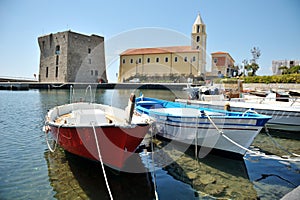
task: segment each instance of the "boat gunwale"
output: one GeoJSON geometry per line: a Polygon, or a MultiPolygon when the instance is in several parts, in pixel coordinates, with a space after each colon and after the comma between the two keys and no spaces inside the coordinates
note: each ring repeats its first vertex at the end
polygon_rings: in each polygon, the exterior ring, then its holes
{"type": "Polygon", "coordinates": [[[85,102],[77,102],[75,103],[65,104],[53,107],[47,112],[46,116],[49,120],[46,120],[46,125],[62,128],[93,128],[91,127],[98,128],[108,128],[112,127],[127,128],[134,128],[137,126],[145,126],[150,125],[146,122],[132,123],[131,124],[127,123],[125,119],[118,119],[113,116],[109,114],[107,114],[105,109],[117,110],[122,112],[126,112],[123,109],[114,107],[108,105],[95,103],[85,102]],[[53,119],[51,120],[51,114],[55,112],[55,110],[58,110],[64,107],[77,105],[77,106],[81,104],[83,105],[87,105],[91,106],[90,108],[86,108],[84,109],[90,110],[94,110],[96,109],[101,110],[105,113],[105,117],[108,119],[114,118],[114,122],[112,123],[107,123],[109,122],[97,124],[77,124],[59,123],[55,121],[57,119],[62,116],[76,110],[81,110],[79,109],[75,109],[73,110],[71,109],[65,113],[60,115],[57,113],[52,116],[57,118],[55,120],[53,119]]]}
{"type": "MultiPolygon", "coordinates": [[[[224,113],[224,115],[208,115],[212,118],[219,119],[225,118],[223,119],[244,119],[242,118],[249,119],[255,119],[268,120],[272,118],[271,116],[261,114],[251,113],[246,113],[243,117],[241,112],[226,111],[214,109],[199,107],[191,105],[185,105],[178,102],[173,102],[162,100],[158,100],[153,98],[143,97],[145,99],[149,101],[150,100],[154,103],[160,103],[164,104],[165,103],[178,104],[181,106],[185,106],[183,107],[175,107],[178,108],[182,108],[180,109],[189,108],[195,109],[201,111],[201,110],[206,111],[216,112],[220,113],[224,113]]],[[[148,113],[149,115],[154,114],[162,116],[169,117],[167,116],[178,118],[197,118],[195,117],[202,118],[208,118],[206,117],[208,116],[199,114],[198,116],[185,116],[183,117],[178,115],[174,115],[169,113],[165,113],[157,111],[154,110],[156,109],[148,109],[144,107],[139,104],[141,98],[139,96],[136,101],[137,107],[136,105],[136,110],[140,110],[144,113],[148,113]]]]}

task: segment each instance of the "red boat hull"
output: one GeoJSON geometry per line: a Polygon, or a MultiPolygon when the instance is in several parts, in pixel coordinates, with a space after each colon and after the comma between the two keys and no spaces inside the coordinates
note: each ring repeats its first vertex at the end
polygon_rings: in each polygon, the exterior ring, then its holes
{"type": "Polygon", "coordinates": [[[76,155],[100,162],[99,153],[101,155],[103,163],[108,166],[117,170],[122,170],[125,162],[135,151],[143,139],[149,129],[149,125],[138,125],[134,127],[99,126],[96,126],[95,129],[97,137],[97,140],[95,139],[93,127],[61,127],[50,125],[50,131],[58,144],[67,151],[76,155]],[[98,150],[97,145],[97,141],[98,141],[99,148],[100,152],[98,150]]]}

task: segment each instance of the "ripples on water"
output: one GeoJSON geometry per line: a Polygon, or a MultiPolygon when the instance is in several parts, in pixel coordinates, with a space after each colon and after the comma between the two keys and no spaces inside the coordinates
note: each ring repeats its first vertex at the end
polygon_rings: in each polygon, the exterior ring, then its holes
{"type": "MultiPolygon", "coordinates": [[[[50,153],[47,148],[42,130],[44,122],[44,117],[48,110],[54,106],[69,103],[69,90],[30,90],[28,91],[0,91],[0,199],[109,199],[99,164],[82,159],[70,154],[66,153],[60,148],[54,153],[50,153]]],[[[178,154],[182,154],[178,148],[170,146],[164,149],[165,153],[156,155],[154,164],[157,189],[159,199],[210,199],[214,197],[236,199],[278,199],[300,184],[299,170],[300,164],[291,162],[272,160],[254,156],[246,155],[244,161],[238,161],[211,155],[197,161],[192,150],[188,150],[177,160],[178,154]],[[161,167],[160,163],[167,159],[175,159],[176,161],[169,165],[161,167]]],[[[108,178],[114,199],[154,199],[153,181],[154,173],[133,174],[123,173],[118,175],[107,169],[108,178]]],[[[129,90],[97,90],[95,97],[96,102],[124,108],[127,103],[130,92],[129,90]]],[[[265,134],[260,133],[252,145],[259,148],[264,152],[280,155],[287,153],[277,149],[265,134]]],[[[175,96],[179,96],[183,93],[154,90],[143,90],[144,95],[170,100],[174,100],[175,96]]],[[[291,139],[275,138],[276,142],[285,147],[290,151],[300,154],[300,140],[291,139]]],[[[145,167],[151,162],[150,154],[141,153],[141,160],[135,161],[145,167]]],[[[163,141],[155,140],[155,151],[159,153],[164,145],[163,141]]],[[[85,91],[77,91],[76,96],[84,96],[85,91]]],[[[134,91],[138,95],[140,91],[134,91]]]]}

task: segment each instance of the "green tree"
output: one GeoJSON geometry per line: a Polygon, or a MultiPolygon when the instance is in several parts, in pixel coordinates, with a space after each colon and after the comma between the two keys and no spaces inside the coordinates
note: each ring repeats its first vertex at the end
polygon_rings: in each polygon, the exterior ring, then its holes
{"type": "Polygon", "coordinates": [[[259,68],[259,65],[256,63],[251,63],[247,65],[246,64],[245,68],[248,72],[248,76],[256,76],[256,72],[259,68]]]}
{"type": "Polygon", "coordinates": [[[286,66],[281,66],[277,69],[281,70],[281,74],[287,74],[288,72],[288,67],[286,66]]]}
{"type": "Polygon", "coordinates": [[[300,73],[300,65],[296,66],[294,66],[289,69],[288,68],[288,73],[291,74],[300,73]]]}

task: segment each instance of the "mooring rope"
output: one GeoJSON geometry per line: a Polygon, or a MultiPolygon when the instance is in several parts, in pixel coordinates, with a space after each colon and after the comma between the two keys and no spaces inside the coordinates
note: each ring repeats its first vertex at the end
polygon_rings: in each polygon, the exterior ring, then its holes
{"type": "MultiPolygon", "coordinates": [[[[58,131],[57,136],[55,140],[55,144],[53,149],[51,146],[50,146],[47,134],[48,134],[47,131],[46,129],[45,132],[46,141],[48,148],[52,153],[55,152],[55,151],[57,147],[58,140],[59,138],[60,128],[62,125],[62,124],[58,126],[58,131]]],[[[45,130],[47,126],[45,124],[45,130]]]]}
{"type": "Polygon", "coordinates": [[[59,88],[65,86],[63,85],[67,85],[64,83],[62,84],[57,86],[53,84],[50,85],[54,88],[59,88]]]}
{"type": "Polygon", "coordinates": [[[196,120],[196,124],[195,139],[195,155],[197,162],[198,160],[198,131],[199,121],[199,117],[197,114],[196,120]]]}
{"type": "Polygon", "coordinates": [[[275,145],[276,146],[282,150],[286,152],[291,155],[295,156],[296,157],[300,157],[300,155],[298,154],[296,154],[287,150],[286,148],[282,147],[279,143],[275,141],[273,137],[270,135],[269,131],[266,126],[264,126],[265,130],[266,133],[269,138],[270,136],[270,138],[275,145]]]}
{"type": "Polygon", "coordinates": [[[97,149],[98,155],[98,156],[100,160],[101,165],[104,177],[107,189],[109,193],[110,199],[113,200],[113,198],[108,182],[104,166],[101,154],[100,149],[98,142],[96,131],[94,125],[94,123],[91,123],[91,124],[93,128],[94,135],[97,149]]]}
{"type": "Polygon", "coordinates": [[[156,173],[154,163],[154,153],[153,138],[153,131],[151,134],[151,154],[152,158],[151,156],[152,161],[153,177],[153,182],[154,188],[155,198],[156,200],[160,199],[158,197],[157,191],[156,180],[156,173]]]}
{"type": "Polygon", "coordinates": [[[247,152],[251,153],[252,154],[256,154],[254,155],[260,156],[271,159],[283,161],[300,161],[299,159],[283,158],[279,156],[277,157],[279,158],[275,158],[271,156],[266,155],[256,151],[251,150],[239,144],[230,138],[226,135],[225,136],[224,132],[219,129],[211,118],[206,112],[205,114],[211,123],[213,125],[220,135],[233,144],[246,151],[247,152]]]}

